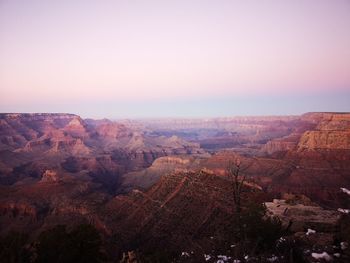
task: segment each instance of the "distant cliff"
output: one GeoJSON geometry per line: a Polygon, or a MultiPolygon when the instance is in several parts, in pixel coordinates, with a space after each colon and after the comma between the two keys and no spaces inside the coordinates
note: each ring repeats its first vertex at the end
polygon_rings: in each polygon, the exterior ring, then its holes
{"type": "Polygon", "coordinates": [[[350,149],[350,113],[314,113],[306,115],[307,119],[318,121],[318,124],[315,130],[305,132],[302,136],[298,145],[298,150],[310,149],[308,150],[317,149],[350,149]]]}

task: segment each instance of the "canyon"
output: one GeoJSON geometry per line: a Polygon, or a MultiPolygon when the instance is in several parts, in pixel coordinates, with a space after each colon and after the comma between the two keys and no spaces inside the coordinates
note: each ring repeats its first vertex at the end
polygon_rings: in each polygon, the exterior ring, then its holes
{"type": "Polygon", "coordinates": [[[174,255],[189,248],[195,251],[213,248],[213,239],[218,243],[225,238],[235,213],[227,169],[228,165],[239,160],[241,174],[246,180],[242,198],[244,203],[271,202],[275,198],[285,198],[286,194],[297,196],[310,204],[328,209],[339,218],[343,215],[337,208],[350,208],[350,200],[341,188],[350,189],[350,113],[327,113],[317,112],[294,116],[265,116],[194,119],[96,120],[82,118],[73,114],[62,114],[40,113],[36,114],[0,113],[0,236],[14,230],[29,233],[33,238],[39,233],[58,224],[71,225],[86,223],[93,224],[103,236],[108,253],[118,258],[123,252],[139,249],[145,254],[157,247],[174,255]]]}

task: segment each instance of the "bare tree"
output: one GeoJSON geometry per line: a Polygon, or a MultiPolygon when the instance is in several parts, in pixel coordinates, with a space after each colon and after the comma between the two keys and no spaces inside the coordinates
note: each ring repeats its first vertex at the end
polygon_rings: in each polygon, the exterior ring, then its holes
{"type": "Polygon", "coordinates": [[[229,163],[227,169],[228,175],[231,185],[232,189],[233,201],[234,205],[233,207],[235,215],[237,220],[238,230],[239,237],[242,237],[242,224],[241,220],[242,214],[241,216],[242,209],[241,200],[242,198],[243,186],[246,180],[246,176],[240,176],[241,168],[241,163],[239,159],[235,159],[237,160],[231,161],[229,163]]]}

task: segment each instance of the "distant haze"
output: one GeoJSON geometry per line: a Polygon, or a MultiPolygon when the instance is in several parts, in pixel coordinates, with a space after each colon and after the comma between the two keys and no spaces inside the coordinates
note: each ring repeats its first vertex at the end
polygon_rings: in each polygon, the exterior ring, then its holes
{"type": "Polygon", "coordinates": [[[107,1],[0,0],[0,112],[68,112],[96,118],[149,117],[201,117],[239,115],[267,115],[298,114],[309,111],[350,111],[350,1],[344,0],[266,1],[194,0],[154,1],[107,1]]]}

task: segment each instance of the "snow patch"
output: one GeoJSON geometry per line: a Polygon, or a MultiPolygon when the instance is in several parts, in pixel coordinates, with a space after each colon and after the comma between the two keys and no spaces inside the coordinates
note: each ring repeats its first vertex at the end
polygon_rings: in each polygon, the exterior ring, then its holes
{"type": "Polygon", "coordinates": [[[204,254],[205,261],[209,261],[211,258],[211,256],[206,254],[204,254]]]}
{"type": "Polygon", "coordinates": [[[189,257],[190,256],[188,252],[182,252],[181,255],[183,257],[189,257]]]}
{"type": "Polygon", "coordinates": [[[350,209],[348,209],[338,208],[337,211],[342,213],[349,214],[350,213],[350,209]]]}
{"type": "Polygon", "coordinates": [[[278,257],[274,255],[271,256],[273,257],[267,258],[267,261],[272,262],[274,262],[278,260],[278,257]]]}
{"type": "Polygon", "coordinates": [[[340,188],[342,192],[346,193],[346,194],[350,195],[350,190],[349,190],[346,188],[340,188]]]}
{"type": "Polygon", "coordinates": [[[341,242],[340,245],[342,250],[344,250],[348,248],[348,243],[346,242],[341,242]]]}
{"type": "Polygon", "coordinates": [[[332,261],[332,257],[326,252],[322,252],[324,253],[312,253],[311,256],[317,260],[322,259],[323,259],[328,262],[331,261],[332,261]]]}
{"type": "Polygon", "coordinates": [[[307,236],[311,234],[315,234],[317,232],[314,230],[309,228],[306,233],[307,236]]]}
{"type": "Polygon", "coordinates": [[[231,260],[231,257],[224,255],[218,255],[217,258],[224,261],[224,262],[229,260],[230,258],[231,260]]]}

